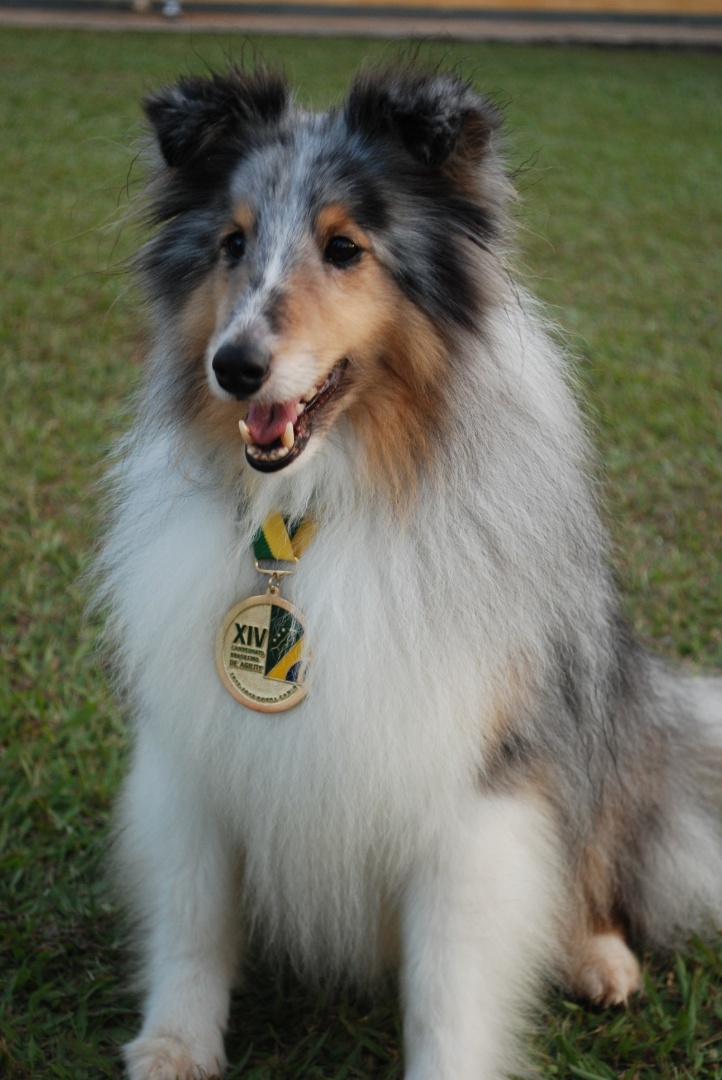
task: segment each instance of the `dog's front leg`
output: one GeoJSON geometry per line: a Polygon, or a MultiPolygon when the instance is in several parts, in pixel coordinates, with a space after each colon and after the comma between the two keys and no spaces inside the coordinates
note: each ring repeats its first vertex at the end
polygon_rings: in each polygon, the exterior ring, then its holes
{"type": "Polygon", "coordinates": [[[221,828],[194,777],[177,768],[171,772],[166,754],[145,737],[141,737],[121,807],[120,868],[140,918],[143,971],[146,987],[143,1027],[138,1037],[124,1048],[130,1080],[190,1080],[221,1075],[225,1061],[223,1038],[229,1003],[229,994],[238,952],[236,886],[233,863],[221,828]]]}
{"type": "Polygon", "coordinates": [[[543,973],[552,971],[558,954],[557,938],[559,863],[549,819],[539,802],[525,795],[481,796],[471,797],[455,819],[444,824],[428,858],[409,882],[402,905],[402,981],[406,1070],[406,1080],[500,1080],[522,1065],[524,1057],[518,1041],[537,997],[543,973]]]}

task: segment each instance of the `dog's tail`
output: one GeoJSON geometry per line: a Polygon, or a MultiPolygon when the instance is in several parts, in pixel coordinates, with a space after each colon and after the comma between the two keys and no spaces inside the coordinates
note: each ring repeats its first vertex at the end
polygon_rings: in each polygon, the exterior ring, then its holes
{"type": "MultiPolygon", "coordinates": [[[[645,750],[636,756],[637,783],[647,794],[637,804],[637,820],[631,825],[622,859],[623,908],[632,932],[655,945],[674,945],[692,932],[722,931],[722,678],[695,676],[674,672],[651,658],[645,696],[645,750]]],[[[628,776],[625,786],[636,782],[628,776]]]]}

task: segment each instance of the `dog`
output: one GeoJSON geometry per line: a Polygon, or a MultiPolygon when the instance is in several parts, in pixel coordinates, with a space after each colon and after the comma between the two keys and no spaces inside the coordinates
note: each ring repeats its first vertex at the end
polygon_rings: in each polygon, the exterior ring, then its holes
{"type": "Polygon", "coordinates": [[[282,76],[264,67],[182,78],[144,100],[152,142],[144,215],[153,229],[136,262],[150,315],[150,343],[137,420],[113,466],[113,518],[99,563],[103,602],[135,728],[133,759],[118,811],[117,859],[127,903],[138,922],[145,997],[141,1033],[123,1050],[131,1080],[188,1080],[221,1074],[230,989],[249,937],[289,957],[301,974],[370,982],[389,968],[400,972],[406,1080],[498,1080],[526,1067],[525,1028],[548,983],[555,981],[597,1003],[620,1003],[640,987],[640,968],[628,941],[667,946],[722,922],[722,680],[673,671],[638,644],[621,615],[591,477],[594,465],[565,355],[507,266],[510,187],[498,110],[457,73],[406,65],[357,73],[342,105],[317,115],[296,105],[282,76]]]}

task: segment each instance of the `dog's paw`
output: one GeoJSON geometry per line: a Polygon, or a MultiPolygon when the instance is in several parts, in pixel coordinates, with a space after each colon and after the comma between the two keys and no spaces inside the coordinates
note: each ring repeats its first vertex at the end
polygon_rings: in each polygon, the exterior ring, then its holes
{"type": "Polygon", "coordinates": [[[222,1048],[190,1044],[179,1035],[167,1034],[142,1035],[124,1047],[123,1051],[129,1080],[208,1080],[222,1076],[225,1062],[222,1048]]]}
{"type": "Polygon", "coordinates": [[[632,993],[638,991],[643,984],[639,963],[619,933],[611,931],[594,935],[586,939],[575,957],[569,975],[570,986],[578,994],[604,1006],[624,1004],[632,993]]]}

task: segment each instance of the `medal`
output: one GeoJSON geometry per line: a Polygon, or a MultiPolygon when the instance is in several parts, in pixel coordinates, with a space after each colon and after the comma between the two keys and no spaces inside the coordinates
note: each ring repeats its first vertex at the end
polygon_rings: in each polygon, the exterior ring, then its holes
{"type": "Polygon", "coordinates": [[[216,644],[216,661],[222,682],[238,701],[255,710],[267,712],[282,711],[293,707],[305,697],[306,690],[303,684],[308,662],[303,658],[304,630],[302,615],[278,594],[268,593],[264,595],[250,597],[231,608],[220,627],[216,644]]]}
{"type": "Polygon", "coordinates": [[[304,682],[309,664],[305,642],[305,630],[303,615],[280,595],[280,579],[295,571],[287,564],[295,564],[315,534],[315,525],[307,520],[288,528],[280,514],[272,514],[264,523],[253,543],[257,571],[270,576],[266,594],[250,597],[234,605],[223,619],[216,638],[216,663],[222,683],[236,700],[252,709],[263,712],[279,712],[293,707],[304,699],[306,692],[304,682]]]}

